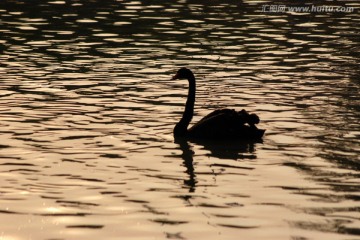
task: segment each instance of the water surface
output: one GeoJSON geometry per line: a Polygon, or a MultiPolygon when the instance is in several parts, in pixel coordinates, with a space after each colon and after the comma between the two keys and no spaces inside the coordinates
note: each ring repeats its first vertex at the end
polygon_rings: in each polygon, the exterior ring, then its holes
{"type": "Polygon", "coordinates": [[[263,4],[294,4],[290,1],[190,1],[42,1],[14,1],[0,2],[0,131],[1,135],[0,152],[0,239],[205,239],[263,239],[360,239],[360,191],[359,56],[359,3],[354,0],[322,3],[354,7],[354,11],[311,13],[291,12],[263,13],[263,4]],[[214,109],[224,107],[247,110],[258,114],[262,120],[259,127],[268,129],[262,143],[230,142],[200,142],[174,141],[171,130],[181,116],[187,93],[187,81],[171,81],[171,77],[181,65],[190,67],[196,73],[198,88],[194,122],[214,109]]]}

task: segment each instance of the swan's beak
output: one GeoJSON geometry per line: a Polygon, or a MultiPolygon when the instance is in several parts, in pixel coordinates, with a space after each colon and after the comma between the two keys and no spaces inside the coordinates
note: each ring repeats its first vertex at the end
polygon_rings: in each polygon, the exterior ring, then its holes
{"type": "Polygon", "coordinates": [[[173,76],[171,80],[175,80],[180,78],[179,77],[178,74],[177,74],[173,76]]]}

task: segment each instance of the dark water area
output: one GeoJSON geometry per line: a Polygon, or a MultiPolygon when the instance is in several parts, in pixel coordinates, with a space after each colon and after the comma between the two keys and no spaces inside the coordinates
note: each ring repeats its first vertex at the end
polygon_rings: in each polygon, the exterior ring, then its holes
{"type": "Polygon", "coordinates": [[[68,1],[9,0],[0,2],[0,239],[240,239],[340,239],[360,239],[360,103],[359,56],[360,4],[357,0],[341,1],[303,1],[299,6],[293,1],[225,1],[166,1],[152,0],[144,1],[86,0],[68,1]],[[217,108],[246,109],[259,115],[261,119],[259,127],[267,130],[262,143],[238,141],[174,141],[172,130],[181,117],[187,96],[187,81],[170,79],[183,66],[191,68],[197,77],[197,95],[193,123],[217,108]],[[311,11],[291,7],[313,7],[311,11]],[[312,6],[328,7],[323,11],[312,6]]]}

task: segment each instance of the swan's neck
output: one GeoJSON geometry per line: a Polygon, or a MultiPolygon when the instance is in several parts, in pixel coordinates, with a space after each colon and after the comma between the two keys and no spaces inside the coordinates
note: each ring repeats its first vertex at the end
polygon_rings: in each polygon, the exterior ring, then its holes
{"type": "Polygon", "coordinates": [[[195,78],[193,75],[188,78],[189,84],[189,90],[185,108],[185,110],[181,119],[176,125],[174,129],[174,135],[177,136],[186,136],[187,132],[188,125],[189,125],[192,119],[194,111],[195,97],[196,89],[195,78]]]}

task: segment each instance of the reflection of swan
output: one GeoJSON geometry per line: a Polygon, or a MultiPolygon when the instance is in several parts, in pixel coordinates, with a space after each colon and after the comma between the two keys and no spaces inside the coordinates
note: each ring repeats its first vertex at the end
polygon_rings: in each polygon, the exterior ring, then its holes
{"type": "Polygon", "coordinates": [[[188,79],[189,83],[189,91],[184,113],[180,121],[176,125],[173,132],[175,137],[203,138],[210,139],[225,139],[223,138],[231,139],[235,138],[244,139],[261,139],[265,131],[266,130],[258,129],[255,125],[260,121],[257,115],[247,113],[244,109],[238,112],[234,110],[228,109],[215,110],[214,112],[210,113],[189,129],[187,129],[189,124],[193,117],[194,109],[196,87],[195,78],[191,70],[182,67],[172,79],[188,79]]]}
{"type": "MultiPolygon", "coordinates": [[[[198,144],[203,146],[205,150],[211,151],[206,155],[210,157],[214,157],[220,159],[231,159],[236,160],[243,159],[241,160],[247,159],[249,160],[257,158],[255,152],[255,141],[239,140],[224,140],[216,141],[218,140],[198,139],[194,139],[194,143],[198,145],[198,144]]],[[[195,192],[198,184],[197,174],[195,170],[194,157],[195,153],[192,149],[192,147],[186,138],[180,137],[175,137],[175,143],[177,143],[182,152],[181,157],[183,160],[183,165],[186,169],[187,178],[184,180],[184,184],[183,186],[189,189],[189,192],[195,192]]],[[[253,170],[253,168],[229,164],[229,162],[222,163],[221,161],[215,161],[214,163],[209,165],[209,167],[218,167],[222,169],[221,172],[226,168],[236,168],[246,170],[253,170]]],[[[214,174],[214,178],[216,177],[217,173],[212,169],[210,174],[214,174]]],[[[185,200],[189,200],[190,196],[186,195],[185,200]]]]}
{"type": "Polygon", "coordinates": [[[182,151],[182,155],[181,156],[184,161],[184,166],[186,167],[186,171],[185,171],[188,175],[189,178],[186,180],[184,180],[184,185],[188,187],[189,187],[189,192],[195,192],[196,184],[197,183],[194,169],[193,158],[194,152],[192,151],[190,146],[188,142],[183,138],[175,138],[175,142],[180,145],[179,146],[182,151]]]}
{"type": "Polygon", "coordinates": [[[226,159],[240,160],[248,159],[246,160],[256,159],[257,157],[255,153],[256,149],[256,143],[261,143],[262,141],[261,139],[253,140],[231,139],[191,139],[191,142],[203,146],[203,150],[208,150],[209,152],[207,155],[210,157],[214,157],[220,159],[226,159]]]}

